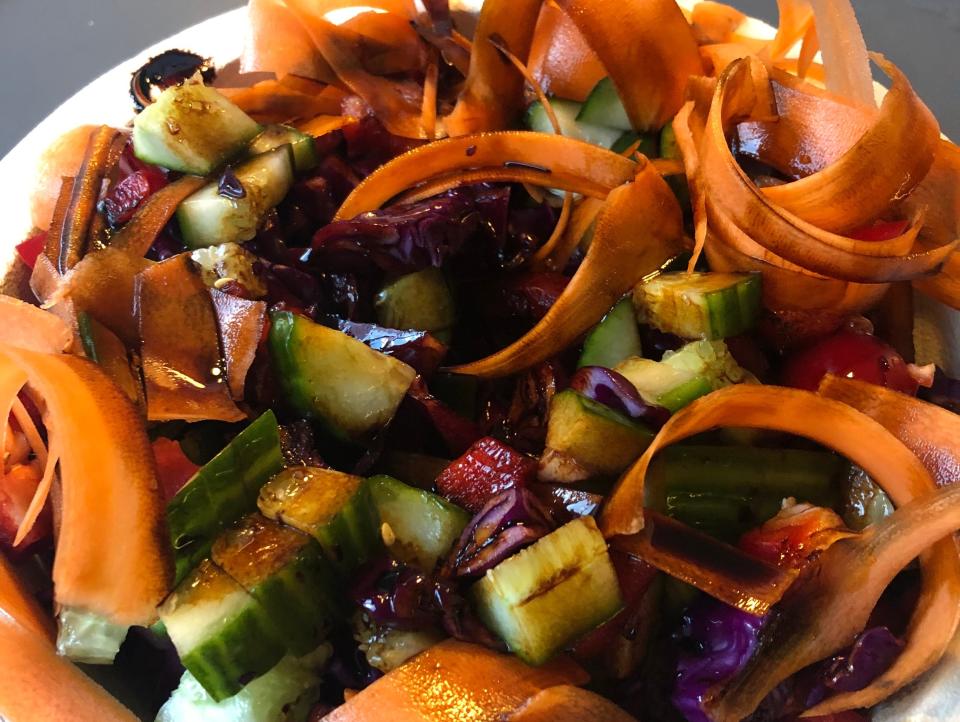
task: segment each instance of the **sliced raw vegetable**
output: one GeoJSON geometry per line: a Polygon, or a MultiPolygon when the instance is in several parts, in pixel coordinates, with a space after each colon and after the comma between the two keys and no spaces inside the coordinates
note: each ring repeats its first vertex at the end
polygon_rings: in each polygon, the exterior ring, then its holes
{"type": "Polygon", "coordinates": [[[369,479],[372,495],[382,523],[391,530],[386,535],[394,540],[389,546],[390,553],[400,560],[413,563],[428,571],[432,571],[440,559],[446,556],[470,519],[470,514],[463,509],[428,491],[411,487],[388,476],[377,476],[369,479]]]}
{"type": "Polygon", "coordinates": [[[354,636],[369,665],[375,669],[387,673],[399,667],[411,658],[445,639],[446,635],[435,629],[409,630],[379,625],[362,612],[358,612],[354,618],[354,636]]]}
{"type": "Polygon", "coordinates": [[[257,503],[261,512],[269,518],[277,520],[313,537],[320,545],[326,557],[341,571],[349,572],[372,558],[382,548],[378,514],[371,497],[370,486],[364,479],[330,469],[307,467],[294,467],[280,472],[261,488],[257,503]]]}
{"type": "Polygon", "coordinates": [[[416,375],[415,371],[408,365],[374,350],[341,332],[320,325],[290,312],[273,313],[269,338],[270,352],[276,367],[278,381],[288,403],[298,412],[319,420],[333,435],[349,440],[359,439],[383,427],[390,421],[416,375]]]}
{"type": "Polygon", "coordinates": [[[253,158],[225,171],[224,176],[200,189],[181,203],[176,214],[183,240],[189,248],[198,249],[223,243],[248,241],[254,237],[266,214],[282,201],[294,182],[294,156],[290,145],[283,145],[253,158]],[[232,175],[227,189],[226,173],[232,175]]]}
{"type": "Polygon", "coordinates": [[[441,270],[433,267],[397,278],[380,290],[374,301],[378,324],[388,328],[422,330],[437,333],[448,331],[453,325],[455,320],[455,309],[453,297],[441,270]]]}
{"type": "Polygon", "coordinates": [[[492,437],[484,437],[473,444],[462,456],[445,466],[434,479],[437,490],[445,498],[475,514],[480,512],[491,498],[501,492],[514,487],[525,487],[536,478],[536,460],[529,456],[492,437]]]}
{"type": "Polygon", "coordinates": [[[177,688],[158,713],[155,722],[194,722],[199,719],[208,722],[295,722],[306,719],[316,699],[315,689],[319,684],[323,665],[332,650],[325,646],[307,657],[299,658],[288,655],[266,673],[251,682],[235,695],[220,702],[213,699],[189,671],[184,673],[177,688]]]}
{"type": "Polygon", "coordinates": [[[253,363],[263,338],[267,316],[267,304],[262,301],[253,301],[220,291],[213,287],[209,291],[217,321],[229,391],[234,400],[243,400],[245,393],[245,386],[247,374],[253,363]]]}
{"type": "Polygon", "coordinates": [[[672,121],[664,126],[660,133],[659,146],[660,151],[659,156],[666,159],[682,159],[681,152],[677,140],[672,121]]]}
{"type": "Polygon", "coordinates": [[[57,653],[75,662],[91,664],[112,664],[129,630],[128,626],[113,623],[99,615],[72,608],[66,607],[60,610],[57,616],[58,627],[57,646],[57,653]]]}
{"type": "Polygon", "coordinates": [[[209,293],[188,254],[184,253],[147,267],[136,276],[136,298],[148,421],[182,420],[204,420],[239,421],[246,417],[232,400],[226,377],[215,313],[209,293]]]}
{"type": "Polygon", "coordinates": [[[633,300],[639,321],[684,338],[720,339],[741,334],[752,329],[759,315],[761,302],[761,278],[759,274],[710,273],[693,273],[680,272],[663,274],[634,287],[633,300]]]}
{"type": "Polygon", "coordinates": [[[642,355],[641,343],[636,315],[630,299],[623,299],[614,306],[593,330],[587,336],[584,342],[583,351],[578,362],[578,367],[590,366],[615,367],[627,358],[642,355]]]}
{"type": "MultiPolygon", "coordinates": [[[[579,120],[583,110],[581,104],[573,101],[556,98],[551,100],[551,106],[555,113],[563,136],[581,140],[605,148],[609,148],[615,144],[622,134],[620,130],[579,120]]],[[[541,133],[554,133],[553,127],[542,103],[537,100],[528,107],[525,117],[525,125],[532,130],[541,133]]]]}
{"type": "Polygon", "coordinates": [[[610,78],[606,77],[598,82],[584,102],[576,119],[581,122],[597,125],[622,131],[631,131],[633,127],[620,100],[616,87],[610,78]]]}
{"type": "MultiPolygon", "coordinates": [[[[49,459],[59,459],[59,521],[53,570],[55,603],[96,613],[118,624],[150,624],[155,617],[156,607],[169,590],[171,576],[170,549],[164,541],[162,501],[159,494],[151,450],[141,417],[131,402],[94,363],[70,355],[53,355],[6,347],[0,353],[0,373],[28,380],[31,389],[45,404],[44,421],[49,438],[49,459]],[[69,451],[61,456],[58,449],[69,451]]],[[[35,499],[41,510],[46,497],[41,493],[35,499]]],[[[15,396],[18,385],[6,386],[15,396]]]]}
{"type": "Polygon", "coordinates": [[[166,89],[135,118],[133,130],[134,153],[143,161],[173,170],[198,175],[206,175],[237,154],[261,131],[258,124],[213,88],[197,84],[184,84],[166,89]]]}
{"type": "Polygon", "coordinates": [[[790,497],[821,506],[832,506],[837,500],[837,485],[846,470],[841,457],[825,452],[788,449],[773,449],[737,446],[721,447],[683,445],[668,448],[658,455],[650,468],[646,490],[647,505],[695,527],[734,541],[744,532],[760,525],[779,511],[783,499],[790,497]]]}
{"type": "Polygon", "coordinates": [[[204,560],[176,589],[159,609],[160,618],[177,650],[181,662],[214,700],[219,702],[239,692],[246,684],[268,671],[285,655],[284,645],[276,636],[274,621],[263,607],[238,583],[208,560],[204,560]]]}
{"type": "Polygon", "coordinates": [[[252,514],[224,533],[213,543],[211,559],[250,594],[265,611],[274,627],[276,637],[283,641],[288,652],[299,656],[312,651],[323,641],[338,614],[333,568],[324,559],[323,549],[310,537],[257,514],[252,514]]]}
{"type": "Polygon", "coordinates": [[[550,404],[545,451],[540,461],[539,478],[544,481],[567,483],[598,477],[614,477],[636,460],[653,439],[654,434],[646,427],[602,404],[571,390],[556,394],[550,404]]]}
{"type": "Polygon", "coordinates": [[[506,718],[531,696],[543,689],[561,684],[584,684],[589,678],[586,672],[568,658],[562,657],[542,667],[530,667],[511,655],[504,654],[476,645],[453,640],[447,640],[430,648],[352,697],[326,717],[327,722],[354,722],[383,719],[384,710],[390,710],[390,722],[418,722],[432,718],[440,722],[459,722],[465,714],[480,720],[497,720],[506,718]]]}
{"type": "Polygon", "coordinates": [[[122,341],[113,333],[86,312],[79,312],[77,316],[78,331],[86,356],[100,366],[134,403],[145,404],[143,385],[138,375],[132,368],[127,350],[122,341]]]}
{"type": "Polygon", "coordinates": [[[480,619],[506,642],[511,651],[527,663],[537,665],[544,663],[561,649],[616,614],[622,606],[620,587],[603,538],[591,516],[570,522],[490,570],[472,589],[480,619]]]}
{"type": "Polygon", "coordinates": [[[660,405],[674,412],[713,390],[713,385],[707,377],[690,370],[678,368],[672,365],[641,358],[630,358],[617,365],[615,369],[632,383],[646,402],[660,405]]]}
{"type": "Polygon", "coordinates": [[[299,174],[312,170],[319,162],[314,137],[288,125],[269,125],[255,138],[251,142],[248,147],[248,153],[254,156],[266,153],[285,145],[290,145],[293,155],[294,171],[299,174]]]}
{"type": "Polygon", "coordinates": [[[178,492],[167,508],[167,523],[176,561],[176,577],[179,582],[191,568],[207,555],[214,539],[222,530],[245,514],[255,509],[259,488],[284,467],[277,421],[272,411],[267,411],[243,430],[178,492]]]}

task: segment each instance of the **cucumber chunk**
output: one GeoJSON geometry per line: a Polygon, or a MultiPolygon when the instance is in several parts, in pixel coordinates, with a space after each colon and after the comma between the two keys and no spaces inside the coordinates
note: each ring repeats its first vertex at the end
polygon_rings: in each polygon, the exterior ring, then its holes
{"type": "Polygon", "coordinates": [[[248,147],[248,154],[253,156],[265,153],[285,145],[290,145],[293,155],[294,170],[299,174],[312,170],[319,164],[319,157],[317,153],[314,138],[290,126],[278,125],[267,125],[259,135],[253,139],[248,147]]]}
{"type": "MultiPolygon", "coordinates": [[[[581,109],[581,104],[574,101],[551,97],[550,102],[558,121],[563,135],[572,138],[583,141],[609,149],[621,137],[622,131],[616,129],[578,121],[577,117],[581,109]]],[[[543,133],[554,134],[554,129],[542,104],[538,100],[528,107],[525,119],[526,126],[532,130],[543,133]]]]}
{"type": "Polygon", "coordinates": [[[570,522],[488,571],[472,590],[480,619],[507,643],[509,649],[527,663],[537,665],[544,663],[556,653],[618,612],[623,604],[617,577],[609,557],[606,543],[592,517],[583,517],[570,522]]]}
{"type": "Polygon", "coordinates": [[[166,89],[135,118],[133,125],[133,146],[136,157],[145,162],[173,170],[198,175],[208,175],[237,154],[260,132],[260,125],[213,88],[198,84],[184,84],[166,89]]]}
{"type": "Polygon", "coordinates": [[[329,469],[309,467],[296,467],[280,472],[262,488],[257,502],[262,514],[311,536],[318,542],[324,554],[340,571],[349,572],[372,558],[382,548],[378,515],[370,493],[369,484],[362,478],[329,469]]]}
{"type": "Polygon", "coordinates": [[[696,341],[688,344],[676,351],[667,353],[661,362],[638,358],[629,358],[617,365],[616,370],[632,383],[645,401],[663,406],[673,413],[694,400],[714,390],[736,383],[757,381],[752,375],[740,367],[732,357],[723,341],[696,341]]]}
{"type": "Polygon", "coordinates": [[[580,122],[628,131],[632,130],[632,126],[613,82],[610,77],[604,77],[596,84],[584,102],[576,119],[580,122]]]}
{"type": "Polygon", "coordinates": [[[832,506],[837,502],[836,483],[844,475],[845,465],[840,457],[824,451],[760,448],[736,446],[672,446],[657,456],[648,473],[646,491],[647,504],[706,532],[727,540],[734,540],[744,532],[765,522],[779,511],[783,499],[789,497],[821,506],[832,506]]]}
{"type": "Polygon", "coordinates": [[[455,311],[453,297],[441,270],[437,268],[429,268],[403,276],[386,285],[375,297],[375,308],[378,324],[387,328],[420,330],[432,332],[446,332],[453,326],[455,319],[455,311]]]}
{"type": "Polygon", "coordinates": [[[370,479],[371,491],[382,522],[389,527],[393,543],[388,546],[391,555],[404,562],[415,564],[426,571],[432,571],[440,559],[445,557],[461,534],[471,517],[467,511],[430,492],[409,486],[388,476],[377,476],[370,479]]]}
{"type": "Polygon", "coordinates": [[[318,544],[309,537],[257,514],[252,514],[220,536],[212,546],[212,560],[253,596],[266,613],[274,626],[276,636],[284,642],[288,651],[296,655],[303,655],[316,648],[325,638],[332,624],[340,615],[333,572],[318,544]]]}
{"type": "Polygon", "coordinates": [[[375,669],[388,673],[397,668],[414,656],[442,641],[447,636],[436,629],[405,630],[378,624],[370,619],[365,612],[357,612],[352,619],[353,635],[358,644],[358,648],[364,655],[369,665],[375,669]]]}
{"type": "Polygon", "coordinates": [[[638,319],[663,331],[690,339],[700,338],[712,340],[741,334],[753,328],[758,318],[761,302],[761,279],[759,274],[706,272],[702,273],[663,273],[634,287],[633,300],[638,319]]]}
{"type": "Polygon", "coordinates": [[[221,195],[219,180],[208,184],[184,200],[177,209],[176,215],[184,242],[189,248],[197,249],[215,245],[247,241],[254,237],[265,215],[283,200],[293,183],[293,155],[288,144],[257,156],[237,166],[233,171],[244,192],[243,198],[234,198],[221,195]]]}
{"type": "Polygon", "coordinates": [[[625,131],[610,148],[614,152],[619,153],[623,153],[634,144],[639,143],[636,150],[648,158],[654,158],[658,157],[659,151],[658,135],[649,133],[639,134],[633,131],[625,131]]]}
{"type": "Polygon", "coordinates": [[[272,620],[255,599],[234,580],[208,560],[204,560],[176,589],[160,607],[159,614],[184,666],[215,701],[221,701],[237,693],[248,683],[274,666],[285,654],[284,644],[276,637],[272,620]]]}
{"type": "Polygon", "coordinates": [[[305,722],[318,697],[322,668],[333,652],[329,645],[324,645],[307,657],[286,656],[273,668],[244,687],[238,694],[219,702],[212,698],[189,671],[184,673],[177,688],[158,713],[155,722],[272,722],[305,722]]]}
{"type": "Polygon", "coordinates": [[[101,615],[71,607],[63,607],[57,615],[58,633],[56,643],[58,654],[78,663],[95,664],[112,664],[129,630],[129,626],[114,624],[101,615]]]}
{"type": "Polygon", "coordinates": [[[612,308],[596,327],[591,330],[584,341],[583,350],[578,363],[578,369],[587,366],[598,366],[612,368],[627,358],[641,355],[642,351],[638,325],[632,302],[628,299],[623,299],[612,308]]]}
{"type": "Polygon", "coordinates": [[[545,453],[541,457],[538,478],[543,481],[570,483],[596,477],[608,477],[618,475],[637,459],[651,442],[654,435],[650,430],[608,407],[571,390],[566,390],[553,397],[549,411],[545,453]]]}
{"type": "Polygon", "coordinates": [[[332,434],[345,440],[358,440],[383,427],[390,421],[416,375],[415,370],[406,364],[376,351],[339,331],[325,327],[290,312],[273,313],[269,339],[269,347],[281,389],[288,403],[299,413],[322,422],[332,434]]]}
{"type": "Polygon", "coordinates": [[[268,479],[284,467],[277,421],[272,411],[267,411],[244,429],[218,454],[198,471],[170,502],[167,508],[167,523],[174,551],[177,583],[202,559],[208,555],[213,540],[222,530],[247,513],[255,509],[259,489],[268,479]]]}

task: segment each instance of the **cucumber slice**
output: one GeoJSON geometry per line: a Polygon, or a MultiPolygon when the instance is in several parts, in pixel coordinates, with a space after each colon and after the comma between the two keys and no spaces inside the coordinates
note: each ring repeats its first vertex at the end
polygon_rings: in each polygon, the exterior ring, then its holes
{"type": "Polygon", "coordinates": [[[269,671],[251,682],[237,694],[219,703],[209,695],[189,671],[184,673],[177,688],[159,711],[155,722],[274,722],[304,722],[318,698],[318,688],[321,682],[322,667],[332,654],[332,647],[325,645],[308,657],[299,658],[288,655],[269,671]]]}
{"type": "Polygon", "coordinates": [[[429,268],[403,276],[385,286],[375,297],[375,308],[378,324],[389,328],[422,330],[432,332],[442,332],[451,328],[455,320],[454,300],[441,270],[437,268],[429,268]]]}
{"type": "Polygon", "coordinates": [[[629,358],[614,368],[632,383],[645,401],[663,406],[672,412],[679,410],[697,398],[711,392],[714,388],[708,379],[691,371],[677,368],[663,363],[641,358],[629,358]]]}
{"type": "Polygon", "coordinates": [[[438,630],[429,629],[417,630],[404,630],[376,624],[364,612],[359,612],[354,616],[353,623],[354,638],[358,643],[358,648],[364,655],[369,665],[375,669],[388,673],[397,668],[414,656],[444,640],[446,636],[438,630]]]}
{"type": "Polygon", "coordinates": [[[319,164],[314,137],[304,133],[290,126],[279,125],[267,125],[259,135],[251,141],[248,147],[248,154],[253,156],[265,153],[285,145],[290,145],[293,155],[294,170],[299,174],[312,170],[319,164]]]}
{"type": "Polygon", "coordinates": [[[744,532],[760,525],[777,513],[784,498],[791,497],[821,506],[833,507],[837,500],[837,480],[843,476],[845,464],[837,455],[821,451],[715,446],[673,446],[658,455],[649,470],[645,494],[647,505],[666,512],[690,525],[724,539],[736,539],[744,532]]]}
{"type": "Polygon", "coordinates": [[[629,131],[633,128],[613,82],[610,77],[604,77],[596,84],[586,99],[576,118],[578,122],[618,129],[622,131],[629,131]]]}
{"type": "Polygon", "coordinates": [[[282,393],[295,411],[323,423],[331,433],[344,440],[358,440],[383,427],[390,421],[416,375],[415,370],[406,364],[376,351],[339,331],[325,327],[290,312],[273,313],[269,339],[269,346],[282,393]]]}
{"type": "Polygon", "coordinates": [[[427,571],[432,571],[440,559],[446,556],[471,518],[468,512],[433,493],[409,486],[388,476],[377,476],[370,479],[371,491],[382,522],[388,526],[394,540],[389,549],[392,556],[405,562],[415,564],[427,571]]]}
{"type": "Polygon", "coordinates": [[[237,166],[233,172],[244,191],[244,197],[237,199],[221,195],[218,181],[208,184],[184,200],[177,209],[176,215],[184,242],[189,248],[196,249],[227,243],[248,241],[254,237],[265,215],[283,200],[293,183],[293,156],[288,144],[258,156],[237,166]]]}
{"type": "Polygon", "coordinates": [[[600,366],[613,369],[618,363],[629,357],[642,355],[642,351],[638,325],[632,302],[628,299],[623,299],[614,306],[595,328],[591,330],[584,341],[583,350],[578,363],[578,369],[587,366],[600,366]]]}
{"type": "Polygon", "coordinates": [[[545,452],[541,458],[538,477],[542,481],[570,483],[596,477],[607,477],[619,474],[637,459],[651,442],[654,435],[650,430],[608,407],[571,390],[567,390],[555,395],[550,405],[545,452]]]}
{"type": "Polygon", "coordinates": [[[661,274],[636,286],[633,293],[633,301],[638,319],[663,331],[687,338],[720,339],[745,333],[755,326],[761,306],[761,278],[759,274],[706,272],[702,273],[677,272],[661,274]]]}
{"type": "Polygon", "coordinates": [[[480,619],[507,643],[509,649],[527,663],[537,665],[544,663],[556,653],[618,612],[623,606],[618,580],[608,554],[606,542],[591,516],[574,520],[539,540],[531,546],[497,565],[475,584],[472,590],[480,619]]]}
{"type": "Polygon", "coordinates": [[[57,616],[58,632],[56,643],[58,654],[79,663],[94,664],[112,664],[129,630],[129,626],[114,624],[101,615],[71,607],[62,607],[57,616]]]}
{"type": "Polygon", "coordinates": [[[176,589],[159,609],[160,617],[184,665],[213,699],[219,702],[239,692],[246,684],[270,669],[285,655],[284,645],[275,635],[273,622],[256,600],[228,575],[208,560],[204,560],[176,589]]]}
{"type": "Polygon", "coordinates": [[[682,155],[679,148],[671,121],[661,129],[659,147],[660,145],[660,157],[667,159],[682,159],[682,155]]]}
{"type": "Polygon", "coordinates": [[[636,143],[639,143],[637,151],[649,158],[654,158],[658,157],[659,151],[659,141],[657,135],[648,133],[640,134],[633,131],[625,131],[617,140],[611,148],[612,152],[623,153],[630,147],[636,143]]]}
{"type": "Polygon", "coordinates": [[[272,476],[284,468],[277,421],[272,411],[267,411],[243,430],[218,454],[198,471],[170,502],[167,508],[167,523],[174,551],[177,583],[202,559],[207,556],[214,538],[225,528],[247,513],[256,509],[256,500],[260,487],[272,476]]]}
{"type": "MultiPolygon", "coordinates": [[[[616,129],[577,121],[582,105],[573,101],[557,98],[551,98],[550,103],[556,115],[563,135],[572,138],[583,141],[609,149],[618,139],[623,132],[616,129]]],[[[554,134],[554,129],[542,104],[538,100],[528,107],[525,119],[526,126],[532,130],[543,133],[554,134]]]]}
{"type": "Polygon", "coordinates": [[[325,556],[342,572],[349,572],[369,560],[382,548],[377,510],[372,500],[368,483],[359,477],[328,469],[309,467],[296,467],[280,472],[262,488],[257,502],[262,514],[271,519],[282,522],[314,538],[319,544],[325,556]]]}
{"type": "Polygon", "coordinates": [[[299,656],[312,651],[324,640],[332,624],[341,615],[335,592],[337,588],[332,569],[324,558],[323,549],[310,537],[254,513],[220,536],[212,546],[212,560],[254,597],[273,623],[276,636],[284,641],[288,652],[299,656]]]}
{"type": "Polygon", "coordinates": [[[134,119],[132,134],[134,153],[142,161],[180,172],[198,175],[208,175],[237,154],[260,132],[260,125],[213,88],[197,84],[184,84],[166,89],[134,119]]]}

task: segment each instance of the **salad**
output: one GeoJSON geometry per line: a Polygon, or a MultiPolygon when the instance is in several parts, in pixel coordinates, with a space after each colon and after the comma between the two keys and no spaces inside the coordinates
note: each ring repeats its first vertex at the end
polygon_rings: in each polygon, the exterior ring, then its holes
{"type": "Polygon", "coordinates": [[[766,38],[732,6],[667,0],[487,0],[476,14],[437,0],[249,0],[246,45],[238,67],[215,68],[202,56],[176,48],[148,61],[130,80],[135,114],[129,128],[83,127],[65,135],[42,157],[32,207],[35,232],[21,243],[0,302],[0,444],[4,451],[0,493],[0,718],[14,722],[54,720],[280,722],[619,720],[860,722],[956,717],[960,560],[953,534],[960,526],[960,382],[949,338],[937,356],[915,342],[926,312],[951,320],[960,302],[960,154],[894,63],[868,51],[848,0],[778,0],[780,26],[766,38]],[[877,101],[870,61],[888,76],[891,88],[877,101]]]}

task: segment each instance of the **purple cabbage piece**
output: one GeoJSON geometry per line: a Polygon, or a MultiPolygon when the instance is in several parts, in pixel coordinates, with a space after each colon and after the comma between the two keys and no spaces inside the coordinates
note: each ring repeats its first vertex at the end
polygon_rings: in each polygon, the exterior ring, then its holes
{"type": "Polygon", "coordinates": [[[687,341],[673,334],[661,331],[652,326],[644,324],[640,324],[639,329],[641,340],[641,345],[645,352],[645,356],[653,360],[660,361],[667,351],[673,351],[678,349],[685,345],[687,341]]]}
{"type": "Polygon", "coordinates": [[[338,325],[339,330],[362,342],[371,348],[387,355],[392,356],[414,368],[422,376],[429,377],[437,370],[447,351],[447,347],[428,332],[415,330],[401,330],[382,327],[374,324],[340,321],[338,325]]]}
{"type": "MultiPolygon", "coordinates": [[[[370,274],[378,270],[393,275],[407,274],[430,267],[442,267],[469,241],[483,230],[483,218],[478,208],[478,187],[469,186],[455,189],[421,202],[392,206],[383,210],[365,213],[353,219],[334,222],[319,230],[313,237],[312,248],[304,254],[303,260],[320,269],[333,272],[370,274]]],[[[509,197],[508,188],[488,193],[500,193],[504,207],[509,197]]]]}
{"type": "Polygon", "coordinates": [[[680,648],[678,656],[676,680],[672,698],[675,707],[691,722],[712,722],[700,706],[709,688],[734,676],[746,663],[756,648],[759,632],[765,620],[705,596],[698,599],[684,614],[680,629],[674,637],[680,648]]]}
{"type": "Polygon", "coordinates": [[[640,396],[634,385],[619,373],[611,369],[597,366],[587,366],[578,370],[571,379],[570,387],[587,397],[633,419],[646,423],[655,428],[661,428],[670,417],[670,412],[661,406],[646,403],[640,396]]]}
{"type": "Polygon", "coordinates": [[[514,487],[493,496],[467,526],[452,551],[444,567],[443,575],[457,578],[470,578],[482,575],[505,559],[533,543],[553,530],[554,523],[549,514],[534,494],[520,487],[514,487]]]}
{"type": "Polygon", "coordinates": [[[807,694],[804,707],[808,708],[837,693],[858,691],[865,688],[875,679],[889,669],[904,648],[904,642],[893,634],[888,628],[880,626],[868,629],[861,633],[849,649],[822,662],[816,666],[815,682],[807,694]]]}
{"type": "Polygon", "coordinates": [[[405,448],[418,448],[435,446],[430,437],[438,438],[446,453],[453,457],[460,456],[476,441],[484,436],[482,428],[476,423],[462,416],[447,405],[432,395],[423,380],[418,376],[411,385],[398,410],[395,418],[389,429],[393,445],[405,448]]]}
{"type": "Polygon", "coordinates": [[[384,558],[369,567],[358,579],[353,588],[351,595],[353,599],[375,623],[395,628],[410,629],[423,629],[438,621],[440,611],[435,601],[450,591],[443,588],[450,584],[441,582],[414,568],[392,559],[384,558]]]}

